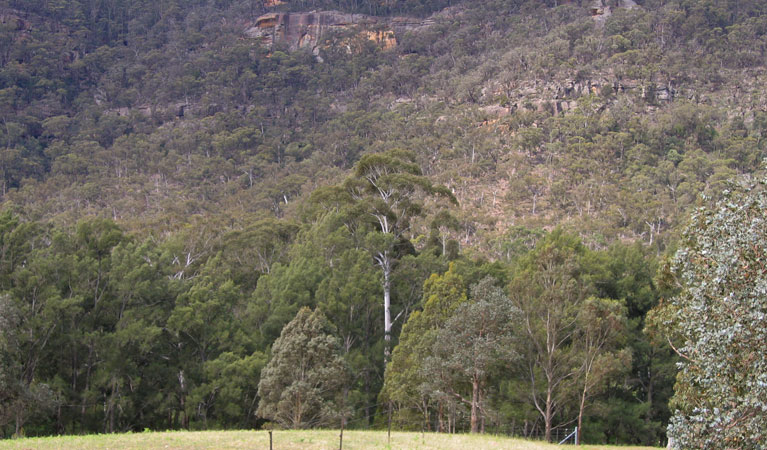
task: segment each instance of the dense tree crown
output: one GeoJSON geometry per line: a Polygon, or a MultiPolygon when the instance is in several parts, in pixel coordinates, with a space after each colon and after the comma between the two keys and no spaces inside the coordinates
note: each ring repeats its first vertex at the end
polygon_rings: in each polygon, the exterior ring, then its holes
{"type": "Polygon", "coordinates": [[[304,306],[297,314],[295,318],[286,324],[272,348],[272,357],[262,372],[258,390],[260,401],[256,414],[260,417],[273,421],[286,428],[305,428],[334,425],[333,421],[341,416],[342,400],[342,392],[346,382],[348,368],[341,354],[341,347],[330,324],[319,309],[312,311],[304,306]]]}
{"type": "Polygon", "coordinates": [[[676,448],[759,448],[767,443],[767,426],[765,422],[767,362],[767,328],[763,325],[767,309],[764,249],[767,245],[767,228],[763,215],[767,204],[766,179],[758,184],[745,187],[736,186],[716,208],[700,210],[694,214],[669,269],[681,291],[654,312],[655,324],[664,328],[682,359],[672,404],[675,412],[668,430],[676,448]]]}

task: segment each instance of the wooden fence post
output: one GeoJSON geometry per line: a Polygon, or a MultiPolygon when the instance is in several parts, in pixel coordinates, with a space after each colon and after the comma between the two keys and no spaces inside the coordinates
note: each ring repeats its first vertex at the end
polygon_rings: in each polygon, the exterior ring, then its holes
{"type": "Polygon", "coordinates": [[[392,405],[391,401],[389,401],[388,408],[388,423],[387,440],[387,444],[390,448],[391,446],[391,434],[392,414],[392,405]]]}

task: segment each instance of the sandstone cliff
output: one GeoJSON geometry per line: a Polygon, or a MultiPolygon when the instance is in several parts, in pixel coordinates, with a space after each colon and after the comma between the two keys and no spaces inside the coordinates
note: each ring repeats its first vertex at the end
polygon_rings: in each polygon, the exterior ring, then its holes
{"type": "Polygon", "coordinates": [[[375,42],[385,49],[390,49],[397,45],[396,33],[431,25],[432,21],[405,17],[386,18],[369,16],[360,14],[352,14],[335,11],[313,11],[294,13],[270,13],[260,16],[247,26],[245,33],[248,37],[261,40],[265,45],[270,46],[276,43],[286,43],[290,49],[304,48],[317,49],[323,37],[335,31],[344,30],[357,30],[359,34],[375,42]]]}

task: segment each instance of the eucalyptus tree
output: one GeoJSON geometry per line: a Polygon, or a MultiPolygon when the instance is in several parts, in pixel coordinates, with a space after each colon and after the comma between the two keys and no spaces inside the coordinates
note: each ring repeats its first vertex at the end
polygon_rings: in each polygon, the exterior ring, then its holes
{"type": "MultiPolygon", "coordinates": [[[[432,356],[433,347],[440,328],[453,314],[458,307],[467,301],[464,279],[456,272],[454,263],[443,275],[433,274],[423,283],[423,310],[413,312],[404,324],[398,345],[394,348],[392,361],[387,365],[384,382],[380,397],[383,401],[390,402],[397,410],[395,419],[402,421],[416,421],[408,416],[408,411],[417,410],[427,421],[429,414],[429,397],[436,398],[423,388],[431,375],[423,370],[426,359],[432,356]]],[[[443,431],[443,399],[437,398],[438,408],[439,431],[443,431]]],[[[448,429],[452,420],[448,419],[448,429]]]]}
{"type": "Polygon", "coordinates": [[[603,298],[589,297],[580,307],[576,318],[577,326],[574,342],[574,346],[579,355],[577,359],[580,364],[577,381],[578,393],[578,415],[577,424],[579,432],[576,436],[576,444],[580,444],[580,439],[583,428],[583,417],[588,405],[587,401],[602,390],[605,386],[605,381],[619,373],[628,370],[630,366],[631,356],[629,350],[621,348],[626,332],[626,308],[621,301],[603,298]]]}
{"type": "Polygon", "coordinates": [[[521,350],[529,387],[530,399],[544,422],[545,440],[550,441],[555,419],[569,401],[572,382],[577,373],[576,350],[573,346],[573,339],[577,330],[577,321],[579,306],[587,296],[587,287],[584,278],[584,257],[587,251],[578,238],[557,229],[539,241],[534,250],[523,257],[509,287],[510,297],[515,306],[521,310],[522,326],[525,337],[521,350]]]}
{"type": "MultiPolygon", "coordinates": [[[[607,409],[594,409],[590,415],[603,416],[602,430],[609,441],[622,441],[645,445],[656,445],[665,440],[666,428],[669,419],[668,400],[673,394],[673,387],[676,374],[676,357],[660,333],[645,331],[647,313],[658,304],[660,298],[669,298],[675,295],[676,290],[664,291],[656,278],[658,271],[655,250],[638,242],[631,244],[614,244],[605,252],[600,252],[596,258],[602,260],[600,273],[591,278],[597,289],[596,298],[617,299],[625,303],[626,313],[625,331],[618,336],[622,344],[629,348],[631,353],[631,368],[623,383],[614,383],[605,393],[611,398],[605,405],[607,409]]],[[[600,425],[592,419],[590,428],[581,435],[586,439],[593,430],[596,434],[600,425]]],[[[600,401],[597,393],[593,401],[600,401]]]]}
{"type": "MultiPolygon", "coordinates": [[[[441,246],[441,255],[448,255],[449,244],[456,244],[458,243],[450,238],[450,231],[454,232],[460,229],[460,223],[458,219],[452,215],[450,213],[447,209],[443,209],[436,214],[432,220],[430,225],[432,233],[438,240],[441,246]]],[[[455,250],[457,250],[457,246],[455,246],[455,250]]],[[[450,255],[454,257],[458,255],[450,255]]]]}
{"type": "Polygon", "coordinates": [[[347,406],[353,407],[359,416],[354,418],[362,422],[369,423],[372,419],[373,409],[370,405],[375,405],[382,375],[381,354],[375,350],[381,342],[381,325],[378,320],[380,306],[378,300],[381,288],[376,268],[370,264],[369,255],[363,249],[346,249],[334,259],[334,263],[326,277],[320,282],[316,294],[317,304],[327,316],[329,321],[335,325],[337,336],[341,338],[343,355],[351,369],[352,375],[349,381],[347,406]]]}
{"type": "Polygon", "coordinates": [[[468,405],[470,409],[470,425],[472,433],[478,433],[483,426],[486,413],[483,399],[491,369],[499,365],[505,365],[518,358],[518,354],[513,348],[520,326],[520,311],[495,283],[495,279],[487,277],[472,286],[470,300],[461,304],[439,330],[434,339],[432,349],[433,355],[426,359],[422,368],[426,382],[431,391],[447,394],[468,405]],[[469,386],[469,394],[463,391],[462,386],[469,386]]]}
{"type": "Polygon", "coordinates": [[[767,255],[767,222],[763,216],[767,206],[766,178],[757,185],[737,187],[712,209],[700,209],[693,214],[680,246],[665,275],[681,289],[678,294],[652,311],[652,322],[666,331],[668,342],[682,359],[671,404],[675,411],[668,430],[674,448],[760,448],[767,444],[767,350],[767,328],[763,325],[767,312],[767,255]]]}
{"type": "Polygon", "coordinates": [[[205,425],[216,396],[200,397],[198,388],[206,381],[205,369],[224,352],[242,353],[242,349],[252,338],[244,329],[237,315],[244,303],[244,296],[231,279],[230,274],[222,265],[221,258],[217,255],[206,262],[199,275],[188,283],[186,289],[177,296],[164,326],[171,349],[169,358],[176,371],[175,376],[178,382],[169,391],[176,396],[177,404],[173,407],[181,420],[182,427],[188,428],[192,420],[200,419],[205,425]]]}
{"type": "Polygon", "coordinates": [[[424,195],[440,195],[455,203],[455,198],[446,187],[433,185],[429,179],[423,175],[413,152],[399,149],[395,149],[384,152],[364,155],[355,167],[354,174],[345,181],[343,186],[361,216],[372,219],[377,229],[367,235],[366,242],[376,264],[381,269],[383,277],[384,329],[385,336],[384,359],[389,361],[392,324],[391,311],[392,272],[403,246],[407,247],[407,237],[410,230],[411,219],[424,214],[424,207],[422,199],[424,195]]]}
{"type": "Polygon", "coordinates": [[[51,334],[55,326],[51,326],[54,306],[58,299],[40,299],[41,306],[36,308],[22,299],[16,299],[4,293],[0,298],[0,437],[6,424],[13,424],[13,436],[21,436],[25,424],[32,416],[42,413],[50,414],[59,401],[56,394],[48,385],[35,379],[44,363],[41,359],[49,346],[51,334]],[[40,317],[35,317],[37,311],[40,317]]]}

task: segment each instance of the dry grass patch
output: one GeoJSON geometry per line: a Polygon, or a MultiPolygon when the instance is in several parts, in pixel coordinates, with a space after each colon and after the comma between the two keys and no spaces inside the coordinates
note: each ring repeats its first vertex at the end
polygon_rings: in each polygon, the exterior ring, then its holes
{"type": "MultiPolygon", "coordinates": [[[[73,449],[131,449],[140,450],[163,449],[269,449],[269,437],[267,431],[205,431],[201,432],[148,432],[142,433],[32,438],[0,441],[0,449],[73,449]]],[[[522,450],[544,450],[565,447],[555,445],[491,435],[478,435],[393,432],[391,436],[391,446],[387,446],[387,433],[378,431],[348,431],[344,432],[343,448],[347,450],[374,449],[452,450],[475,449],[522,450]]],[[[273,431],[273,450],[322,450],[337,449],[339,442],[339,430],[313,430],[309,431],[273,431]]],[[[602,450],[615,449],[630,450],[651,449],[647,447],[581,446],[581,450],[602,450]]]]}

